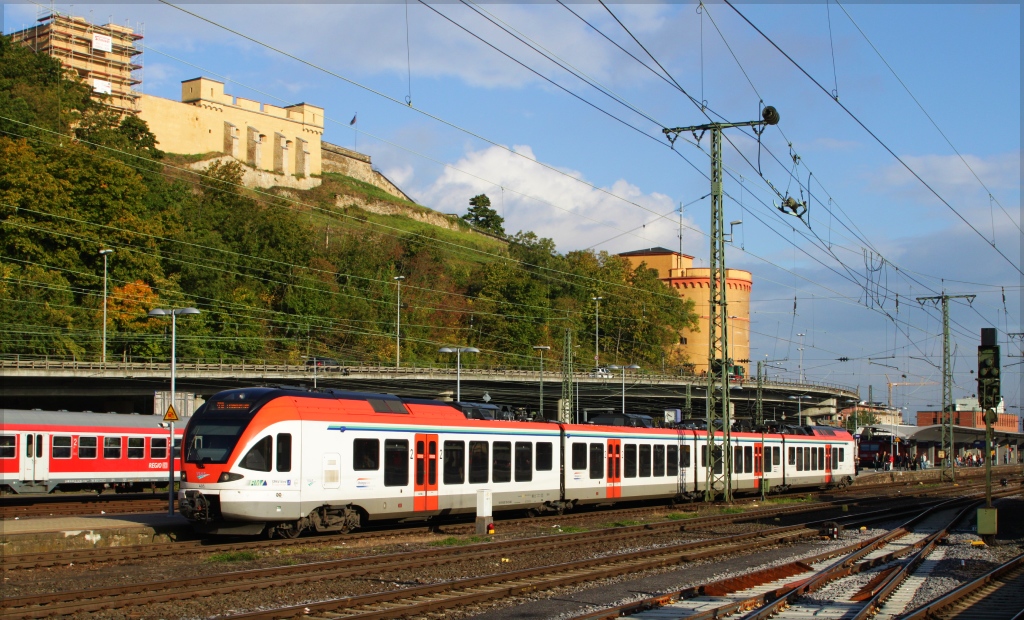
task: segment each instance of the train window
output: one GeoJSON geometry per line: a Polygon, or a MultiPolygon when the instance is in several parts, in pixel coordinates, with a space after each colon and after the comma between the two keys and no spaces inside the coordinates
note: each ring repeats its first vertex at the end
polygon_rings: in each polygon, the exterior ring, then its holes
{"type": "Polygon", "coordinates": [[[818,469],[817,458],[817,450],[813,448],[804,448],[805,454],[805,468],[811,471],[815,471],[818,469]]]}
{"type": "Polygon", "coordinates": [[[151,437],[150,442],[150,460],[163,460],[167,458],[167,438],[163,437],[151,437]]]}
{"type": "Polygon", "coordinates": [[[733,465],[733,474],[742,474],[744,470],[743,446],[734,446],[733,465]]]}
{"type": "Polygon", "coordinates": [[[533,444],[529,442],[516,442],[515,447],[515,480],[518,482],[532,480],[533,466],[533,444]]]}
{"type": "Polygon", "coordinates": [[[651,445],[639,445],[639,477],[651,477],[651,445]]]}
{"type": "Polygon", "coordinates": [[[665,476],[665,445],[655,445],[653,448],[653,476],[665,476]]]}
{"type": "Polygon", "coordinates": [[[260,439],[247,453],[242,459],[239,465],[242,468],[254,471],[268,472],[271,471],[271,462],[273,438],[269,435],[260,439]]]}
{"type": "Polygon", "coordinates": [[[93,436],[89,437],[79,437],[78,458],[83,459],[95,459],[97,456],[97,437],[93,436]]]}
{"type": "Polygon", "coordinates": [[[143,459],[145,456],[145,438],[141,437],[128,437],[128,444],[127,455],[129,459],[143,459]]]}
{"type": "Polygon", "coordinates": [[[379,439],[355,439],[353,443],[353,469],[357,471],[374,471],[379,469],[380,447],[379,439]]]}
{"type": "Polygon", "coordinates": [[[470,464],[469,475],[469,483],[487,483],[489,480],[489,444],[484,441],[471,441],[469,445],[470,464]]]}
{"type": "Polygon", "coordinates": [[[753,473],[753,446],[744,446],[744,473],[753,473]]]}
{"type": "Polygon", "coordinates": [[[788,452],[788,462],[791,466],[796,464],[796,458],[795,453],[796,451],[794,447],[789,447],[788,452]]]}
{"type": "Polygon", "coordinates": [[[4,459],[11,458],[15,458],[16,454],[16,436],[12,435],[0,435],[0,458],[4,459]]]}
{"type": "Polygon", "coordinates": [[[445,441],[443,445],[443,456],[444,464],[443,481],[445,485],[454,484],[463,484],[465,480],[464,476],[465,468],[465,442],[461,441],[445,441]]]}
{"type": "Polygon", "coordinates": [[[425,458],[425,443],[422,439],[415,442],[416,449],[415,470],[415,483],[418,487],[424,484],[425,472],[424,462],[425,458]]]}
{"type": "MultiPolygon", "coordinates": [[[[52,439],[52,457],[56,459],[64,459],[71,458],[72,450],[72,440],[71,436],[54,436],[52,439]]],[[[0,437],[0,440],[7,438],[5,437],[0,437]]],[[[12,445],[12,457],[13,455],[13,443],[12,445]]]]}
{"type": "Polygon", "coordinates": [[[712,454],[714,461],[714,465],[713,470],[715,474],[723,474],[723,465],[724,461],[723,454],[723,449],[719,446],[715,446],[713,449],[712,454]]]}
{"type": "Polygon", "coordinates": [[[667,468],[666,475],[671,476],[678,476],[679,464],[679,455],[678,457],[679,446],[673,446],[667,446],[666,464],[667,468]]]}
{"type": "Polygon", "coordinates": [[[781,447],[772,447],[773,459],[774,465],[779,466],[781,463],[781,447]]]}
{"type": "Polygon", "coordinates": [[[292,435],[289,433],[279,433],[277,436],[277,444],[275,461],[276,471],[281,472],[290,472],[292,464],[292,435]]]}
{"type": "Polygon", "coordinates": [[[428,485],[432,487],[436,487],[437,481],[437,443],[434,439],[428,442],[428,485]]]}
{"type": "Polygon", "coordinates": [[[175,437],[173,443],[172,447],[173,453],[173,458],[176,459],[180,458],[181,454],[182,437],[178,436],[180,437],[175,437]]]}
{"type": "Polygon", "coordinates": [[[492,467],[492,479],[495,483],[511,481],[511,467],[512,463],[511,442],[493,442],[492,467]]]}
{"type": "Polygon", "coordinates": [[[589,447],[590,457],[590,462],[589,475],[590,479],[601,479],[605,477],[604,470],[604,443],[591,443],[589,447]]]}
{"type": "Polygon", "coordinates": [[[687,468],[691,466],[691,446],[681,446],[680,459],[679,458],[680,467],[687,468]]]}
{"type": "Polygon", "coordinates": [[[37,440],[36,445],[36,451],[35,456],[38,458],[42,458],[43,454],[43,448],[44,444],[43,437],[42,434],[36,435],[37,440]]]}
{"type": "Polygon", "coordinates": [[[582,470],[587,468],[587,448],[585,443],[574,443],[572,446],[572,451],[571,468],[574,470],[582,470]]]}
{"type": "Polygon", "coordinates": [[[634,444],[628,444],[623,447],[624,462],[623,475],[627,478],[635,478],[637,475],[637,446],[634,444]]]}
{"type": "Polygon", "coordinates": [[[701,467],[707,467],[707,448],[704,444],[701,448],[701,467]]]}
{"type": "Polygon", "coordinates": [[[825,447],[818,448],[818,470],[825,470],[825,449],[825,447]]]}
{"type": "Polygon", "coordinates": [[[537,471],[550,471],[553,467],[553,445],[549,442],[539,443],[536,444],[536,467],[537,471]]]}
{"type": "MultiPolygon", "coordinates": [[[[804,451],[801,447],[796,450],[796,469],[798,472],[804,470],[804,451]]],[[[794,450],[791,447],[790,450],[794,450]]]]}
{"type": "Polygon", "coordinates": [[[26,452],[25,456],[29,458],[33,457],[34,435],[29,433],[26,438],[25,447],[26,445],[26,452]]]}
{"type": "Polygon", "coordinates": [[[845,448],[839,448],[838,451],[838,462],[841,462],[840,463],[845,461],[845,448]]]}
{"type": "Polygon", "coordinates": [[[837,448],[832,448],[832,466],[835,467],[838,465],[839,459],[839,449],[837,448]]]}
{"type": "Polygon", "coordinates": [[[770,473],[772,470],[772,447],[763,447],[763,473],[770,473]]]}
{"type": "Polygon", "coordinates": [[[409,445],[408,440],[385,440],[384,449],[384,486],[407,486],[409,477],[409,445]]]}

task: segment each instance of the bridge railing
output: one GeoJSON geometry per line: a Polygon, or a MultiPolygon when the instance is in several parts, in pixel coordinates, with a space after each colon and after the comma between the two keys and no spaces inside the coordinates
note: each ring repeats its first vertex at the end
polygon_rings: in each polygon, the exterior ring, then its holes
{"type": "MultiPolygon", "coordinates": [[[[431,374],[456,375],[457,369],[452,365],[404,367],[360,361],[339,360],[338,365],[322,366],[270,363],[264,360],[236,363],[198,360],[177,362],[177,371],[182,374],[197,373],[240,374],[249,373],[313,376],[332,378],[356,374],[361,375],[374,374],[392,376],[402,376],[431,374]]],[[[140,371],[170,371],[170,362],[152,359],[141,361],[117,361],[99,362],[44,356],[2,355],[0,359],[0,368],[26,370],[72,370],[128,373],[140,371]]],[[[541,378],[538,368],[511,367],[504,365],[489,367],[461,367],[461,374],[466,377],[502,375],[511,378],[541,378]]],[[[763,382],[765,388],[784,387],[814,391],[838,391],[857,394],[853,387],[832,383],[776,379],[763,382]]],[[[628,383],[640,380],[690,383],[699,384],[707,380],[705,376],[649,372],[642,372],[626,376],[628,383]]],[[[574,379],[602,379],[609,383],[622,381],[621,375],[616,373],[595,373],[591,371],[574,372],[574,379]]],[[[557,365],[544,371],[545,380],[557,381],[561,373],[557,365]]],[[[731,382],[743,389],[753,389],[757,381],[748,379],[731,382]]]]}

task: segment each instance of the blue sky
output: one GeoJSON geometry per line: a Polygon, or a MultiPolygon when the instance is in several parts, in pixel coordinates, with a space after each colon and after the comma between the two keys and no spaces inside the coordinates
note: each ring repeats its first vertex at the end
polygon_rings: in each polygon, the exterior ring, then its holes
{"type": "MultiPolygon", "coordinates": [[[[940,381],[941,322],[913,300],[922,295],[976,293],[974,306],[952,305],[957,397],[972,394],[979,328],[997,326],[1003,335],[1004,393],[1011,408],[1020,405],[1019,344],[1004,335],[1021,331],[1020,6],[1008,4],[737,4],[739,10],[817,80],[934,189],[942,201],[725,3],[645,4],[632,2],[608,6],[684,89],[731,122],[758,118],[759,97],[779,110],[782,122],[762,136],[760,178],[757,142],[735,129],[726,133],[726,220],[743,219],[727,262],[754,273],[752,359],[783,359],[781,375],[796,377],[802,332],[806,378],[874,389],[876,401],[885,399],[886,381],[940,381]],[[767,179],[783,194],[798,196],[812,172],[810,225],[775,211],[767,179]],[[946,136],[940,134],[861,34],[862,30],[946,136]]],[[[521,4],[328,3],[309,5],[184,4],[186,9],[390,97],[392,101],[162,4],[56,5],[57,9],[103,22],[129,23],[145,34],[143,91],[178,99],[181,80],[203,75],[222,77],[229,93],[272,103],[305,101],[326,107],[326,140],[371,154],[376,166],[421,203],[444,212],[464,212],[468,198],[484,191],[507,219],[507,228],[554,238],[561,252],[588,247],[615,252],[653,246],[677,247],[678,204],[686,202],[684,250],[706,264],[708,219],[708,135],[698,148],[681,137],[673,154],[659,128],[707,122],[699,107],[556,2],[521,4]],[[473,7],[541,46],[651,118],[646,118],[596,91],[486,21],[473,7]],[[639,129],[631,129],[510,60],[438,14],[442,14],[584,99],[639,129]],[[358,113],[358,135],[347,123],[358,113]]],[[[567,6],[648,65],[655,63],[599,3],[567,6]]],[[[939,403],[938,386],[897,388],[893,403],[911,410],[939,403]]],[[[6,33],[32,23],[42,9],[32,4],[5,4],[3,29],[6,33]]]]}

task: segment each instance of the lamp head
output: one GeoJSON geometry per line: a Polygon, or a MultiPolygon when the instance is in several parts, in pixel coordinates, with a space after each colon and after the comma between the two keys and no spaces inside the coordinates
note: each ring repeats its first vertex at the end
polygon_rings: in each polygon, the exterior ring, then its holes
{"type": "Polygon", "coordinates": [[[394,276],[392,280],[399,281],[399,282],[405,280],[405,276],[400,276],[394,276]]]}
{"type": "Polygon", "coordinates": [[[105,256],[114,253],[114,249],[101,249],[98,254],[105,256]]]}
{"type": "Polygon", "coordinates": [[[438,349],[438,352],[445,353],[453,353],[457,351],[453,348],[445,346],[438,349]]]}
{"type": "Polygon", "coordinates": [[[477,348],[473,347],[463,347],[459,350],[462,352],[469,353],[478,353],[481,351],[477,348]]]}
{"type": "Polygon", "coordinates": [[[200,314],[200,310],[193,307],[186,307],[188,308],[177,309],[173,311],[174,314],[179,316],[184,315],[196,315],[200,314]]]}
{"type": "Polygon", "coordinates": [[[741,225],[744,222],[741,220],[735,220],[730,222],[730,225],[733,226],[741,225]]]}
{"type": "Polygon", "coordinates": [[[532,350],[543,351],[550,350],[551,348],[550,346],[544,345],[534,345],[532,350]]]}
{"type": "Polygon", "coordinates": [[[149,311],[148,316],[151,317],[160,317],[165,316],[169,314],[168,310],[164,309],[156,308],[158,309],[153,309],[149,311]]]}

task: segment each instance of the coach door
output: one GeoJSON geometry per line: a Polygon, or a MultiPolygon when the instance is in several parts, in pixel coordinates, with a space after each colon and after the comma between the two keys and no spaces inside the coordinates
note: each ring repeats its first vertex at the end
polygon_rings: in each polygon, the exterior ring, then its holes
{"type": "Polygon", "coordinates": [[[832,446],[826,443],[825,449],[824,460],[825,482],[830,484],[832,481],[832,446]]]}
{"type": "Polygon", "coordinates": [[[42,434],[30,433],[23,433],[22,438],[22,480],[35,482],[46,481],[48,477],[48,465],[46,445],[46,436],[42,434]]]}
{"type": "Polygon", "coordinates": [[[763,464],[764,452],[763,443],[754,443],[753,467],[754,479],[754,489],[760,489],[763,481],[763,464]]]}
{"type": "Polygon", "coordinates": [[[621,497],[621,440],[617,439],[609,439],[607,443],[606,498],[616,498],[621,497]]]}
{"type": "Polygon", "coordinates": [[[415,471],[414,494],[414,511],[436,511],[438,507],[438,436],[434,434],[416,434],[415,439],[415,471]]]}

